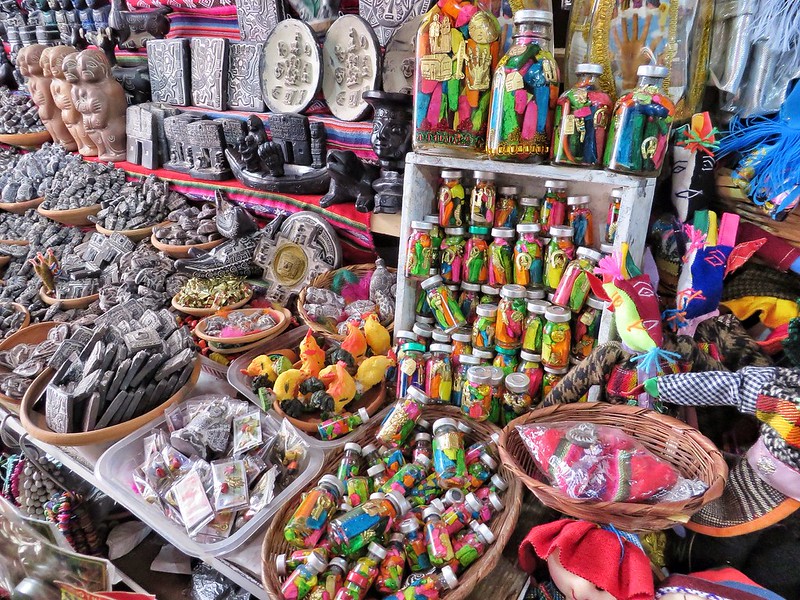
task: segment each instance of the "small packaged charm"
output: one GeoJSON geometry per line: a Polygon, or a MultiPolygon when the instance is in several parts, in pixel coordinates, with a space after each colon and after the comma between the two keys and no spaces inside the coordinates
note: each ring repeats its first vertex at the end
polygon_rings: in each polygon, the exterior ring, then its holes
{"type": "Polygon", "coordinates": [[[431,574],[425,575],[419,578],[410,579],[408,585],[396,593],[389,596],[385,596],[383,600],[435,599],[439,598],[448,590],[454,589],[458,584],[458,579],[450,565],[442,567],[441,571],[435,571],[431,574]]]}
{"type": "Polygon", "coordinates": [[[387,553],[384,547],[372,541],[367,548],[367,555],[357,559],[346,576],[343,586],[337,593],[334,600],[363,600],[378,576],[380,563],[385,559],[387,553]]]}
{"type": "Polygon", "coordinates": [[[453,368],[457,367],[462,355],[468,355],[472,353],[471,330],[467,328],[462,328],[452,333],[451,342],[452,351],[451,353],[453,368]]]}
{"type": "Polygon", "coordinates": [[[234,456],[239,456],[261,445],[262,441],[260,410],[255,409],[233,418],[233,434],[234,432],[233,453],[234,456]]]}
{"type": "Polygon", "coordinates": [[[437,195],[438,200],[439,224],[444,228],[461,228],[466,226],[467,222],[465,218],[465,190],[461,182],[462,174],[461,170],[443,170],[441,174],[442,182],[437,195]]]}
{"type": "Polygon", "coordinates": [[[184,525],[190,535],[195,534],[214,518],[214,510],[208,498],[200,473],[196,470],[192,469],[170,489],[176,501],[184,525]]]}
{"type": "Polygon", "coordinates": [[[472,522],[469,529],[460,533],[452,539],[455,558],[450,564],[455,572],[460,573],[474,563],[485,554],[489,547],[495,540],[495,536],[486,524],[472,522]]]}
{"type": "Polygon", "coordinates": [[[513,230],[516,226],[518,221],[518,188],[515,186],[503,186],[499,188],[495,211],[494,224],[494,228],[509,228],[513,230]]]}
{"type": "Polygon", "coordinates": [[[248,506],[249,492],[244,463],[242,460],[220,460],[211,463],[214,495],[214,502],[216,511],[237,510],[248,506]]]}
{"type": "Polygon", "coordinates": [[[473,226],[479,226],[489,228],[493,227],[496,204],[496,199],[495,174],[487,171],[474,171],[475,184],[471,192],[470,213],[470,219],[473,226]]]}

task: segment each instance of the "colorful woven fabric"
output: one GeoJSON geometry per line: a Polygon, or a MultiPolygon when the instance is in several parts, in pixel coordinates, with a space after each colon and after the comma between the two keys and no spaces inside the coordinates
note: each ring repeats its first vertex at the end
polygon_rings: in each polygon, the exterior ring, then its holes
{"type": "Polygon", "coordinates": [[[238,19],[235,6],[216,9],[201,10],[199,9],[186,12],[180,11],[174,11],[168,15],[170,22],[170,30],[166,37],[174,38],[211,37],[224,38],[235,41],[240,39],[238,19]]]}
{"type": "Polygon", "coordinates": [[[187,11],[199,9],[204,9],[221,8],[228,9],[231,7],[235,8],[234,0],[126,0],[126,4],[130,10],[170,7],[179,10],[187,11]]]}

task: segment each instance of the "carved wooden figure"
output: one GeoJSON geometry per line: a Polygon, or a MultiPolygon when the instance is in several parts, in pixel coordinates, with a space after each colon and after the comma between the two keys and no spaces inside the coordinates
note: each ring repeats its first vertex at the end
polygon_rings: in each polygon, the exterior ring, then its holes
{"type": "Polygon", "coordinates": [[[116,162],[126,160],[126,129],[125,120],[127,104],[123,88],[111,75],[111,70],[107,59],[101,50],[89,49],[79,53],[77,59],[77,70],[80,75],[80,81],[72,87],[72,96],[75,106],[83,115],[83,121],[86,132],[98,148],[100,160],[116,162]]]}
{"type": "Polygon", "coordinates": [[[62,120],[77,144],[79,153],[84,156],[97,156],[98,149],[86,132],[83,123],[83,115],[76,109],[72,99],[71,91],[77,77],[73,76],[75,80],[68,80],[65,70],[69,68],[75,74],[77,69],[77,51],[72,46],[58,46],[47,48],[42,54],[42,63],[47,60],[52,77],[50,87],[54,102],[61,111],[62,120]]]}
{"type": "Polygon", "coordinates": [[[50,77],[46,75],[40,63],[42,53],[46,47],[38,44],[34,44],[21,49],[17,57],[18,67],[23,76],[27,79],[28,87],[34,102],[36,103],[41,120],[55,142],[62,144],[68,150],[73,151],[77,149],[78,145],[63,122],[60,109],[55,104],[50,88],[50,77]]]}

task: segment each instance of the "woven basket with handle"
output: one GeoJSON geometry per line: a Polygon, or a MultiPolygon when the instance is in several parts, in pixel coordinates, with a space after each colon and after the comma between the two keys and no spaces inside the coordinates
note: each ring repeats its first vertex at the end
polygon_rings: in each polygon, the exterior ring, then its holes
{"type": "Polygon", "coordinates": [[[712,442],[695,429],[676,419],[639,407],[592,402],[585,403],[561,404],[535,410],[512,421],[502,432],[499,444],[503,464],[548,507],[573,517],[613,525],[625,531],[642,532],[665,529],[686,521],[703,506],[721,495],[727,478],[728,469],[721,453],[712,442]],[[654,454],[674,466],[683,477],[699,479],[709,486],[704,494],[683,502],[641,503],[612,502],[574,499],[547,482],[535,463],[517,429],[519,425],[569,423],[586,422],[617,428],[632,436],[654,454]]]}
{"type": "MultiPolygon", "coordinates": [[[[459,576],[458,587],[440,596],[449,600],[463,600],[481,579],[487,576],[494,568],[516,525],[522,501],[522,487],[513,473],[505,466],[500,466],[499,473],[509,484],[502,498],[505,508],[488,523],[496,539],[485,554],[459,576]]],[[[316,484],[316,479],[308,487],[297,494],[284,505],[271,521],[266,531],[262,546],[262,579],[269,596],[276,599],[282,598],[281,586],[285,578],[278,576],[275,566],[276,556],[295,550],[284,539],[284,525],[299,504],[303,494],[316,484]]],[[[465,435],[465,445],[486,439],[500,430],[493,424],[468,421],[474,432],[465,435]]],[[[445,417],[461,419],[461,413],[458,408],[449,406],[429,406],[423,408],[422,417],[432,423],[436,419],[445,417]]],[[[363,445],[375,440],[374,436],[381,424],[377,420],[368,423],[352,441],[363,445]]],[[[343,448],[338,448],[328,455],[320,474],[335,473],[339,462],[343,455],[343,448]]]]}
{"type": "MultiPolygon", "coordinates": [[[[336,274],[345,270],[355,274],[360,278],[375,270],[375,263],[369,263],[367,264],[351,265],[340,269],[327,272],[317,276],[310,284],[302,289],[298,297],[297,304],[297,311],[303,323],[309,327],[315,333],[317,333],[330,340],[339,342],[343,341],[345,336],[339,334],[335,328],[327,325],[313,321],[304,308],[306,301],[306,294],[309,287],[313,287],[327,289],[331,289],[336,274]]],[[[390,323],[382,323],[390,332],[393,331],[394,325],[393,319],[390,323]]],[[[392,268],[388,268],[389,272],[396,273],[396,269],[392,268]]]]}

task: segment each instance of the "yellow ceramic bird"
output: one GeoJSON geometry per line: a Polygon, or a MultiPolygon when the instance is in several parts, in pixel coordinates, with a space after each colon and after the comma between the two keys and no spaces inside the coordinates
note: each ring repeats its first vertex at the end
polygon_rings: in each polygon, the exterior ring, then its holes
{"type": "Polygon", "coordinates": [[[356,393],[356,385],[355,381],[346,370],[346,364],[339,360],[335,365],[331,365],[321,370],[319,374],[319,378],[326,386],[326,391],[334,399],[334,412],[339,413],[343,412],[345,406],[352,401],[356,393]]]}
{"type": "Polygon", "coordinates": [[[367,343],[375,355],[386,355],[391,345],[391,337],[388,331],[379,321],[377,316],[373,313],[368,316],[364,326],[364,330],[367,343]]]}
{"type": "Polygon", "coordinates": [[[309,377],[318,377],[320,370],[325,366],[325,352],[319,346],[310,329],[300,344],[300,350],[301,370],[306,373],[309,377]]]}
{"type": "Polygon", "coordinates": [[[341,345],[342,349],[348,352],[357,360],[366,353],[367,346],[367,342],[362,331],[357,327],[351,323],[348,323],[348,333],[341,345]]]}
{"type": "Polygon", "coordinates": [[[359,367],[355,377],[356,385],[357,383],[358,392],[362,394],[378,384],[385,379],[387,371],[390,367],[395,365],[395,361],[387,356],[377,355],[365,359],[359,367]]]}
{"type": "Polygon", "coordinates": [[[267,374],[272,367],[270,358],[266,355],[259,355],[252,360],[248,365],[247,368],[242,370],[242,373],[250,377],[256,377],[267,374]]]}
{"type": "Polygon", "coordinates": [[[291,369],[281,373],[277,378],[273,387],[277,400],[280,401],[292,399],[297,397],[299,392],[299,386],[307,377],[306,373],[299,369],[291,369]]]}

